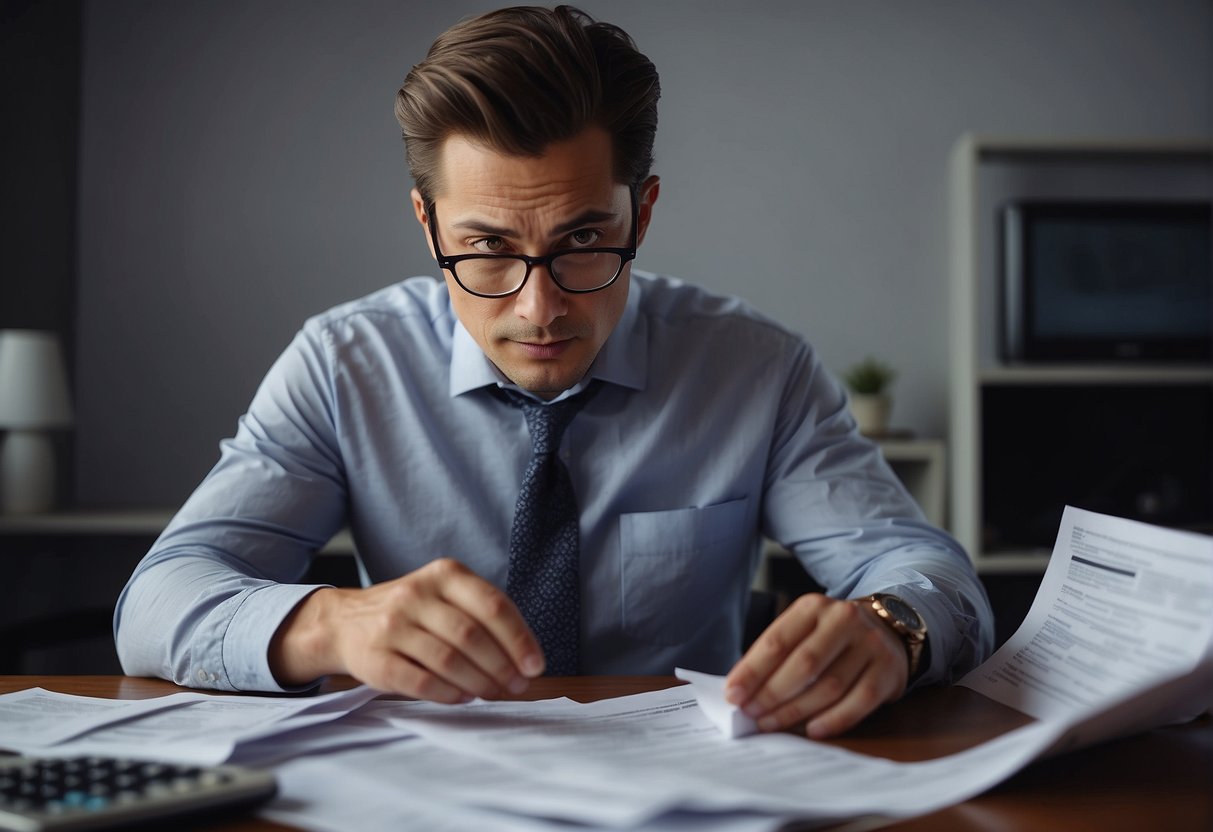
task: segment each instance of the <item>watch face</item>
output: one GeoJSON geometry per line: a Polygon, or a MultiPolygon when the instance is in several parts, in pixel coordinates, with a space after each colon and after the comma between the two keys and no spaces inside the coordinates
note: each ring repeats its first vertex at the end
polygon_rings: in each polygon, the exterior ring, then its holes
{"type": "Polygon", "coordinates": [[[922,625],[921,619],[915,610],[896,596],[884,595],[879,598],[884,607],[894,619],[909,629],[914,630],[920,629],[922,625]]]}

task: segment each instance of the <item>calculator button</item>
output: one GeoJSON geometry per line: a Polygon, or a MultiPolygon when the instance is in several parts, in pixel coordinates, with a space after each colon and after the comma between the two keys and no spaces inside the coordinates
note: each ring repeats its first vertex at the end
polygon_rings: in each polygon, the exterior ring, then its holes
{"type": "MultiPolygon", "coordinates": [[[[92,829],[124,829],[138,823],[160,820],[229,805],[249,806],[269,799],[277,790],[271,774],[230,767],[214,768],[92,756],[68,759],[0,759],[0,830],[15,828],[59,832],[92,829]]],[[[172,828],[164,823],[154,828],[172,828]]]]}

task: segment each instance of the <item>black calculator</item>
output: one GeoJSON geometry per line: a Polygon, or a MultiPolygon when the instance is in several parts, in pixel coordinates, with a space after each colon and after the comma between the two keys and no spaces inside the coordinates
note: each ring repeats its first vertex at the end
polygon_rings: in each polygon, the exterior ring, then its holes
{"type": "Polygon", "coordinates": [[[0,830],[15,832],[40,832],[124,828],[176,816],[218,813],[250,808],[275,796],[277,784],[270,772],[233,766],[195,766],[98,756],[63,758],[27,757],[0,757],[0,830]]]}

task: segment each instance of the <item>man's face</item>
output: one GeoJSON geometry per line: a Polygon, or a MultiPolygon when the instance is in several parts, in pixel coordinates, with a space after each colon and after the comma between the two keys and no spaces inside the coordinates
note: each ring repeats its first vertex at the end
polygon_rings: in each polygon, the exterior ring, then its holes
{"type": "MultiPolygon", "coordinates": [[[[605,131],[590,127],[572,140],[551,145],[540,157],[507,156],[458,136],[446,139],[441,156],[441,190],[434,198],[438,240],[444,254],[491,253],[539,256],[558,250],[591,246],[627,247],[631,239],[631,200],[628,187],[613,180],[611,139],[605,131]]],[[[544,398],[552,398],[580,381],[621,317],[628,296],[630,262],[610,287],[590,294],[569,294],[554,283],[547,267],[535,266],[520,292],[503,298],[481,298],[464,291],[447,271],[445,276],[456,315],[494,365],[515,384],[544,398]]],[[[651,177],[640,190],[638,244],[643,237],[658,190],[657,177],[651,177]]],[[[415,213],[424,227],[429,222],[420,193],[412,192],[415,213]]]]}

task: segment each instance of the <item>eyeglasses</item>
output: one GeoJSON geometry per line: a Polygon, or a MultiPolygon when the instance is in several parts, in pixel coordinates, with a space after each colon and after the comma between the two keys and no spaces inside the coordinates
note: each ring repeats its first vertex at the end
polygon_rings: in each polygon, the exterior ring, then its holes
{"type": "Polygon", "coordinates": [[[635,258],[637,251],[638,227],[638,209],[635,191],[631,194],[632,216],[630,245],[626,248],[594,247],[560,250],[538,257],[516,254],[477,253],[448,256],[442,253],[437,234],[437,220],[433,200],[426,203],[428,222],[438,266],[450,271],[461,288],[473,295],[488,298],[504,297],[520,292],[535,266],[545,266],[556,285],[566,292],[577,294],[589,293],[605,289],[614,283],[627,263],[635,258]]]}

